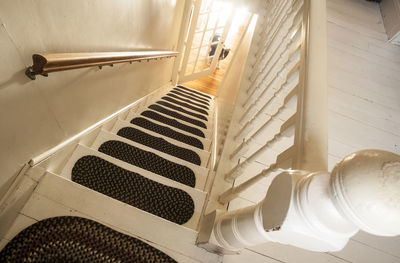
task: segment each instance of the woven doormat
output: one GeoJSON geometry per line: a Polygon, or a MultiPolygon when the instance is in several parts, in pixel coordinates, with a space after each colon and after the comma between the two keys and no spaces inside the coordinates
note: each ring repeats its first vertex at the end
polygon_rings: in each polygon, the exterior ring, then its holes
{"type": "Polygon", "coordinates": [[[0,253],[0,262],[81,262],[144,262],[158,263],[167,262],[177,262],[164,253],[140,240],[118,232],[97,222],[85,218],[65,216],[66,217],[56,217],[47,219],[34,224],[21,231],[17,236],[12,239],[0,253]]]}
{"type": "Polygon", "coordinates": [[[84,156],[77,161],[72,170],[72,181],[87,187],[108,196],[128,204],[137,208],[178,224],[183,224],[190,220],[194,212],[194,203],[190,195],[183,190],[167,186],[149,179],[138,174],[124,169],[96,156],[84,156]]]}

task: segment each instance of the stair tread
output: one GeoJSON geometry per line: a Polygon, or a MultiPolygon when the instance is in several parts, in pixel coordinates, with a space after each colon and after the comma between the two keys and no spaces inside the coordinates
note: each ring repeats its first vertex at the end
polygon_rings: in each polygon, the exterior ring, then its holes
{"type": "Polygon", "coordinates": [[[182,123],[172,118],[169,118],[162,115],[154,111],[148,110],[146,110],[141,113],[141,115],[149,118],[178,129],[192,134],[200,137],[205,138],[205,136],[204,132],[199,129],[182,123]]]}
{"type": "Polygon", "coordinates": [[[199,100],[206,101],[204,102],[212,103],[213,101],[213,99],[209,99],[196,94],[186,90],[179,88],[179,86],[175,87],[171,90],[177,91],[181,93],[191,97],[191,98],[195,98],[199,100]]]}
{"type": "Polygon", "coordinates": [[[136,126],[144,128],[144,129],[152,131],[160,135],[162,135],[192,146],[202,150],[207,150],[210,148],[211,142],[209,139],[200,137],[187,132],[182,130],[178,130],[163,123],[135,113],[131,112],[127,117],[126,121],[127,121],[136,126]]]}
{"type": "Polygon", "coordinates": [[[186,261],[175,255],[185,255],[190,258],[202,262],[220,262],[220,256],[216,255],[196,246],[197,232],[184,225],[179,225],[136,208],[128,205],[66,179],[51,173],[47,173],[43,178],[27,203],[20,212],[35,220],[42,220],[51,217],[66,215],[72,215],[84,217],[94,220],[130,236],[137,237],[150,243],[159,249],[165,251],[180,262],[194,262],[192,261],[186,261]]]}
{"type": "Polygon", "coordinates": [[[158,100],[160,101],[156,101],[156,103],[174,110],[179,112],[182,113],[192,116],[205,121],[208,121],[208,119],[206,116],[199,114],[195,113],[192,111],[186,110],[183,108],[175,105],[166,101],[158,100]]]}
{"type": "Polygon", "coordinates": [[[199,103],[191,99],[187,99],[187,98],[181,95],[178,95],[172,91],[169,92],[165,95],[176,99],[180,99],[179,100],[192,105],[195,107],[204,109],[208,111],[210,110],[210,107],[201,103],[199,103]]]}
{"type": "Polygon", "coordinates": [[[184,98],[188,99],[197,103],[203,104],[208,107],[210,107],[210,102],[204,99],[199,98],[194,96],[187,92],[182,91],[177,89],[173,89],[169,92],[172,93],[184,98]]]}
{"type": "Polygon", "coordinates": [[[127,139],[106,131],[102,130],[98,135],[91,147],[93,149],[97,150],[107,141],[113,140],[120,141],[135,147],[140,148],[145,151],[153,153],[165,159],[183,166],[188,168],[193,171],[196,177],[196,181],[195,188],[200,189],[200,190],[204,189],[205,183],[209,172],[207,168],[200,166],[194,164],[175,157],[170,155],[148,147],[134,142],[127,139]]]}
{"type": "Polygon", "coordinates": [[[155,111],[168,115],[172,117],[186,122],[197,126],[202,128],[207,129],[207,125],[203,122],[189,117],[183,115],[171,110],[168,110],[168,109],[157,104],[153,104],[148,107],[148,108],[155,111]]]}
{"type": "Polygon", "coordinates": [[[187,149],[189,149],[197,153],[200,157],[202,166],[206,166],[210,156],[210,152],[207,151],[179,141],[169,137],[163,135],[144,128],[133,124],[124,120],[117,120],[117,121],[111,131],[111,132],[116,134],[118,131],[125,127],[131,127],[138,130],[151,135],[157,138],[161,138],[166,141],[174,145],[187,149]]]}
{"type": "Polygon", "coordinates": [[[197,112],[202,114],[207,117],[207,116],[211,115],[204,109],[202,109],[189,104],[176,99],[170,96],[164,96],[160,98],[162,99],[175,104],[197,112]]]}
{"type": "Polygon", "coordinates": [[[209,95],[204,93],[190,88],[180,85],[177,86],[177,87],[191,92],[207,98],[212,99],[213,99],[213,96],[209,95]]]}
{"type": "MultiPolygon", "coordinates": [[[[75,163],[83,157],[90,156],[94,156],[100,158],[106,162],[110,163],[116,167],[115,169],[122,169],[120,172],[124,174],[129,173],[134,173],[147,180],[152,181],[159,184],[186,192],[190,196],[194,203],[194,213],[190,220],[183,225],[195,229],[197,225],[203,204],[204,204],[206,194],[200,190],[196,189],[174,181],[159,175],[153,173],[112,157],[103,153],[94,150],[78,144],[78,146],[65,166],[61,174],[62,177],[72,180],[73,170],[75,166],[75,163]],[[123,170],[127,172],[121,171],[123,170]]],[[[117,185],[112,187],[124,187],[125,184],[122,179],[120,182],[121,186],[117,185]]],[[[97,169],[94,165],[87,168],[97,169]]],[[[138,189],[139,193],[142,189],[138,189]]],[[[118,191],[116,193],[118,196],[118,191]]]]}
{"type": "Polygon", "coordinates": [[[153,136],[138,129],[131,127],[125,127],[117,131],[117,135],[125,138],[137,143],[144,145],[153,149],[157,150],[186,161],[197,165],[201,165],[201,159],[198,153],[192,150],[186,148],[180,147],[171,143],[160,137],[153,136]]]}
{"type": "Polygon", "coordinates": [[[75,182],[113,198],[140,209],[178,224],[183,224],[190,220],[194,213],[194,203],[189,194],[182,190],[164,185],[149,179],[138,174],[124,169],[96,156],[91,155],[80,158],[73,166],[71,180],[75,182]]]}

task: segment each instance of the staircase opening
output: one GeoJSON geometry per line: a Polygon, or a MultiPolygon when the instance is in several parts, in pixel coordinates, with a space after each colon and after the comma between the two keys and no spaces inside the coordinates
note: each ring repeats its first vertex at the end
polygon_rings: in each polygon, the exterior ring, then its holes
{"type": "Polygon", "coordinates": [[[196,6],[192,6],[190,24],[185,35],[185,44],[181,51],[184,56],[181,62],[181,66],[179,70],[179,78],[178,83],[184,86],[210,94],[215,96],[234,57],[251,22],[256,16],[251,13],[246,6],[234,6],[230,3],[221,1],[208,0],[203,2],[197,13],[196,6]]]}

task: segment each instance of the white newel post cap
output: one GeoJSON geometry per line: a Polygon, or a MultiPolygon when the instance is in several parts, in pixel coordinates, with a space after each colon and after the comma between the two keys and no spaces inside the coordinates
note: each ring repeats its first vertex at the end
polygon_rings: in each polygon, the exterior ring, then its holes
{"type": "Polygon", "coordinates": [[[387,236],[391,236],[400,235],[400,155],[380,150],[363,150],[350,155],[345,158],[335,166],[331,174],[330,185],[330,195],[337,209],[347,218],[355,224],[362,230],[376,235],[387,236]]]}

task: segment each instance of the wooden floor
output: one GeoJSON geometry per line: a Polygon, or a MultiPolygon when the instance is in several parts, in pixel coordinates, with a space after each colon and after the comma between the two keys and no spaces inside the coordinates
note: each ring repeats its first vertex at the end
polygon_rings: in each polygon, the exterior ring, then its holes
{"type": "Polygon", "coordinates": [[[233,47],[231,47],[231,51],[227,57],[223,60],[219,62],[219,68],[216,69],[212,75],[184,83],[181,85],[215,96],[217,93],[218,88],[223,79],[225,73],[229,66],[229,64],[233,57],[233,55],[239,44],[245,28],[240,28],[236,37],[234,41],[233,47]]]}
{"type": "MultiPolygon", "coordinates": [[[[327,0],[328,59],[329,145],[329,166],[331,170],[335,163],[348,154],[358,150],[372,148],[387,150],[400,154],[400,47],[388,43],[377,3],[360,0],[327,0]]],[[[400,263],[400,237],[377,237],[361,232],[350,240],[348,244],[342,251],[333,253],[316,253],[272,242],[246,249],[240,255],[224,256],[224,263],[254,262],[291,263],[400,263]]],[[[246,205],[250,205],[256,192],[248,190],[239,201],[246,205]]]]}

